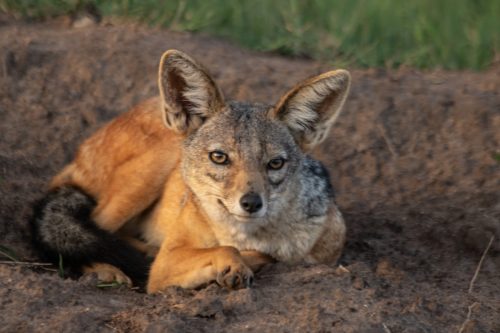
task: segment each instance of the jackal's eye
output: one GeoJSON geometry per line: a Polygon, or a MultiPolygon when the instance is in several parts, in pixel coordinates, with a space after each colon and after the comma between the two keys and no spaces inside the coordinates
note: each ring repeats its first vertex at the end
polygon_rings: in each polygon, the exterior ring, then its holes
{"type": "Polygon", "coordinates": [[[275,158],[269,161],[267,167],[272,170],[277,170],[281,169],[284,165],[285,163],[285,159],[280,157],[279,158],[275,158]]]}
{"type": "Polygon", "coordinates": [[[228,155],[226,153],[219,151],[213,151],[209,153],[209,157],[210,159],[213,163],[223,165],[228,163],[229,161],[228,155]]]}

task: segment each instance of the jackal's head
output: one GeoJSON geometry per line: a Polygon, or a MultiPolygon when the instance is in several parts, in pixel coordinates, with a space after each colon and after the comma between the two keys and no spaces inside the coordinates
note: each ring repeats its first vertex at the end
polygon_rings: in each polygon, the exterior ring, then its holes
{"type": "Polygon", "coordinates": [[[346,70],[338,70],[325,73],[298,84],[282,97],[274,106],[237,102],[225,102],[221,92],[207,72],[190,57],[176,50],[169,50],[162,56],[159,73],[159,84],[165,122],[169,128],[186,136],[182,159],[182,169],[185,180],[212,221],[227,221],[233,224],[266,224],[270,216],[279,216],[290,204],[300,186],[301,169],[304,159],[304,152],[323,141],[327,136],[331,126],[339,115],[349,90],[350,76],[346,70]]]}

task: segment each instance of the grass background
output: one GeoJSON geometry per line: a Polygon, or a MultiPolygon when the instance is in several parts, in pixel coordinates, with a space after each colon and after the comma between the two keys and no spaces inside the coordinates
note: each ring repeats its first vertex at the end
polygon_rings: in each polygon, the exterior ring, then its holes
{"type": "Polygon", "coordinates": [[[201,31],[230,39],[248,48],[296,56],[306,56],[337,64],[361,67],[396,67],[404,65],[420,68],[471,69],[479,70],[489,67],[499,53],[500,41],[500,0],[248,0],[45,0],[0,0],[0,11],[26,18],[43,19],[59,15],[74,14],[79,11],[91,8],[104,16],[125,17],[152,25],[185,31],[201,31]]]}

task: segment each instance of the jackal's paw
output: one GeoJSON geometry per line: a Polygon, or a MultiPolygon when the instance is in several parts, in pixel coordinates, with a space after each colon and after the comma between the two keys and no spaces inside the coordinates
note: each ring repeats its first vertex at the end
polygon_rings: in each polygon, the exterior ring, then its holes
{"type": "Polygon", "coordinates": [[[97,276],[99,282],[110,283],[116,282],[118,283],[127,285],[128,287],[132,287],[132,282],[130,278],[118,268],[114,266],[108,264],[100,263],[95,263],[90,266],[86,266],[83,270],[84,274],[88,274],[95,273],[97,276]]]}
{"type": "Polygon", "coordinates": [[[252,270],[243,264],[233,264],[224,267],[224,269],[218,272],[216,280],[218,284],[227,288],[232,289],[236,289],[249,288],[253,283],[253,274],[252,270]]]}

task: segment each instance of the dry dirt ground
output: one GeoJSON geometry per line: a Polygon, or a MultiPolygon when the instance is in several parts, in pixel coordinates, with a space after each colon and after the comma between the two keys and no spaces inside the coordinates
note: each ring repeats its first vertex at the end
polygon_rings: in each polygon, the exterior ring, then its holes
{"type": "MultiPolygon", "coordinates": [[[[341,262],[346,272],[327,265],[269,266],[258,274],[254,288],[230,292],[213,285],[198,291],[170,288],[162,294],[150,296],[124,288],[97,288],[95,278],[61,279],[52,268],[36,268],[10,263],[6,256],[0,254],[0,332],[60,331],[189,332],[249,331],[267,332],[500,332],[500,67],[494,65],[484,73],[401,70],[353,70],[352,92],[345,109],[327,142],[317,154],[328,161],[339,204],[348,222],[348,241],[341,262]],[[486,254],[470,294],[467,289],[492,236],[494,240],[486,254]]],[[[245,51],[225,42],[204,36],[158,30],[122,24],[73,27],[66,19],[42,23],[27,23],[0,16],[0,244],[24,261],[37,261],[36,254],[30,249],[27,222],[31,203],[42,194],[49,178],[71,159],[78,144],[107,121],[141,100],[156,94],[156,70],[160,54],[169,47],[181,49],[203,62],[211,71],[229,98],[272,103],[297,81],[330,68],[325,64],[245,51]]]]}

